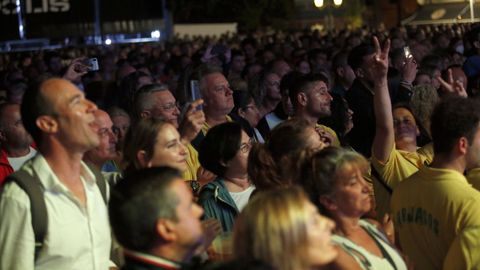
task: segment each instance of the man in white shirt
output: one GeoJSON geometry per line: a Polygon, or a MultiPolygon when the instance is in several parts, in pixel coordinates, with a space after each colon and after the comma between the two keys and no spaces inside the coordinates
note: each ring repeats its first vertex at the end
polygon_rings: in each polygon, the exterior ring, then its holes
{"type": "Polygon", "coordinates": [[[112,265],[109,260],[111,240],[106,206],[93,174],[82,161],[83,153],[99,145],[99,139],[94,121],[95,104],[85,99],[84,94],[70,82],[62,79],[48,79],[25,93],[21,107],[22,118],[25,128],[32,136],[37,143],[39,154],[23,166],[19,171],[24,171],[40,181],[46,206],[48,223],[43,245],[37,256],[35,256],[35,236],[33,230],[29,196],[13,181],[6,182],[0,200],[0,269],[18,270],[41,269],[107,269],[112,265]]]}

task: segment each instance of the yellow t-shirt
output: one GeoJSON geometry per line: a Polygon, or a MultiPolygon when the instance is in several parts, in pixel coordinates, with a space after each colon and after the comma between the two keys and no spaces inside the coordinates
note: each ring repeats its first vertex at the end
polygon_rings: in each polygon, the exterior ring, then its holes
{"type": "Polygon", "coordinates": [[[186,145],[186,147],[188,152],[187,161],[186,159],[187,165],[187,170],[183,172],[183,178],[186,180],[197,180],[197,171],[200,166],[200,165],[198,157],[198,153],[194,147],[190,144],[186,145]]]}
{"type": "Polygon", "coordinates": [[[437,269],[455,270],[460,269],[479,269],[480,265],[480,193],[469,185],[465,177],[460,173],[454,170],[431,168],[424,165],[419,171],[407,179],[398,184],[392,195],[391,206],[395,227],[399,235],[400,244],[405,254],[413,261],[415,268],[424,270],[437,269]]]}
{"type": "MultiPolygon", "coordinates": [[[[395,144],[386,162],[384,163],[375,158],[372,154],[370,161],[374,168],[383,179],[384,182],[393,190],[402,181],[418,171],[419,168],[426,164],[432,163],[433,155],[433,148],[432,144],[427,144],[427,145],[417,150],[417,152],[409,152],[395,149],[395,144]]],[[[386,213],[390,213],[390,202],[391,194],[378,179],[373,179],[373,185],[378,219],[381,220],[386,213]]]]}
{"type": "Polygon", "coordinates": [[[474,168],[476,169],[469,170],[466,176],[467,180],[475,189],[480,190],[480,168],[474,168]]]}
{"type": "MultiPolygon", "coordinates": [[[[206,121],[202,127],[202,128],[201,132],[203,133],[204,137],[208,131],[211,127],[210,126],[206,121]]],[[[228,115],[226,115],[226,122],[234,122],[232,118],[228,115]]]]}

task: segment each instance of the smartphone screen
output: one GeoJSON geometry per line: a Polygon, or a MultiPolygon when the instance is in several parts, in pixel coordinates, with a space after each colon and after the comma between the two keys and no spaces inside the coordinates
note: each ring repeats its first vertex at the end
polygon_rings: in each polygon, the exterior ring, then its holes
{"type": "MultiPolygon", "coordinates": [[[[190,101],[192,102],[196,100],[201,99],[201,95],[199,81],[197,80],[191,80],[190,83],[190,101]]],[[[197,107],[197,110],[202,110],[202,106],[201,105],[197,107]]]]}
{"type": "Polygon", "coordinates": [[[408,59],[413,58],[413,55],[412,55],[409,47],[408,46],[404,46],[406,47],[403,47],[404,53],[405,54],[405,58],[408,59]]]}

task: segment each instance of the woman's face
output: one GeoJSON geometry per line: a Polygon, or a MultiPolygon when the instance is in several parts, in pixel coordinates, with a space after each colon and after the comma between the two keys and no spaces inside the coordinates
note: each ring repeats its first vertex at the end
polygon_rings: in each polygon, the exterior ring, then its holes
{"type": "Polygon", "coordinates": [[[186,170],[187,166],[186,160],[187,156],[187,152],[186,148],[182,143],[178,131],[170,124],[165,124],[161,129],[157,135],[156,141],[154,146],[152,158],[150,160],[147,164],[147,167],[169,166],[177,169],[183,172],[186,170]]]}
{"type": "Polygon", "coordinates": [[[363,177],[363,171],[355,164],[347,164],[335,175],[335,184],[331,198],[333,201],[333,211],[344,216],[357,217],[359,218],[371,209],[372,205],[370,194],[371,194],[371,189],[369,185],[363,177]]]}
{"type": "Polygon", "coordinates": [[[308,248],[307,252],[308,256],[308,260],[311,266],[312,267],[326,265],[335,259],[338,253],[336,248],[331,242],[331,233],[335,226],[334,222],[328,218],[320,215],[316,207],[309,201],[305,200],[305,208],[307,212],[308,219],[306,224],[307,230],[308,248]]]}
{"type": "Polygon", "coordinates": [[[241,131],[241,138],[240,147],[235,156],[231,160],[227,162],[228,168],[226,174],[233,176],[244,176],[247,172],[248,157],[252,144],[250,137],[243,131],[241,131]]]}

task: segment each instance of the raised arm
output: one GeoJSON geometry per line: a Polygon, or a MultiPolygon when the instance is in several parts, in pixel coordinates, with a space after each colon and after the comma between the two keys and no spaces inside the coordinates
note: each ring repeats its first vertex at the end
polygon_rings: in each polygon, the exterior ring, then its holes
{"type": "Polygon", "coordinates": [[[375,135],[372,150],[372,155],[381,162],[386,162],[392,149],[394,146],[394,131],[392,111],[391,100],[389,95],[387,78],[388,66],[388,55],[391,41],[387,40],[383,48],[381,48],[378,40],[375,36],[373,39],[376,51],[373,57],[369,59],[368,65],[373,78],[376,78],[374,82],[374,108],[376,124],[375,135]]]}

